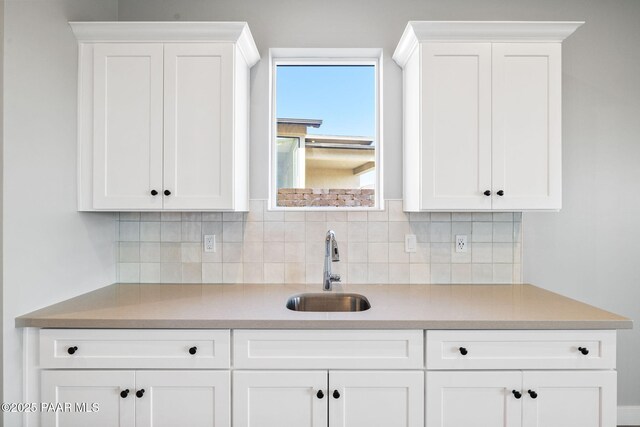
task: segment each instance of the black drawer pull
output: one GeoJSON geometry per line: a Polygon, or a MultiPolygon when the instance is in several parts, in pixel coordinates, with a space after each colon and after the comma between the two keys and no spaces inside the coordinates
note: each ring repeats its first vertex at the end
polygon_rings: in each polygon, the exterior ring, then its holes
{"type": "Polygon", "coordinates": [[[468,350],[464,347],[460,347],[459,350],[459,351],[463,356],[468,354],[468,350]]]}
{"type": "Polygon", "coordinates": [[[74,347],[69,347],[67,351],[69,353],[67,354],[73,355],[78,349],[78,347],[76,346],[72,346],[74,347]]]}
{"type": "Polygon", "coordinates": [[[195,346],[192,347],[188,349],[190,350],[188,350],[191,355],[195,355],[197,351],[197,347],[195,346]]]}
{"type": "Polygon", "coordinates": [[[587,355],[589,354],[589,350],[586,348],[582,347],[578,347],[578,349],[583,355],[587,355]]]}

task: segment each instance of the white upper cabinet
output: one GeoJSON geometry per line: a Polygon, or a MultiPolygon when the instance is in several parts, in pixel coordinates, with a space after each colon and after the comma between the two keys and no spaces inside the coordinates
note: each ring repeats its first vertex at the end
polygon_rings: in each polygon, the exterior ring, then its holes
{"type": "Polygon", "coordinates": [[[483,210],[557,210],[561,207],[561,42],[583,23],[577,22],[409,22],[393,58],[403,68],[404,88],[404,207],[405,211],[436,210],[474,211],[483,210]]]}
{"type": "Polygon", "coordinates": [[[224,22],[175,23],[171,22],[77,22],[70,24],[79,42],[79,81],[78,148],[79,176],[78,194],[79,210],[135,210],[217,210],[242,211],[248,209],[248,148],[249,70],[260,58],[246,23],[224,22]]]}

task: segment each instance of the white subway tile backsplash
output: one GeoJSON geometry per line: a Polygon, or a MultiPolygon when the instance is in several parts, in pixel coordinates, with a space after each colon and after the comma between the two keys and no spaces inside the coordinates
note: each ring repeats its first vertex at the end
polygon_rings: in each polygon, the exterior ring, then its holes
{"type": "Polygon", "coordinates": [[[347,212],[347,221],[350,222],[365,222],[369,219],[368,218],[367,212],[360,211],[356,211],[352,212],[348,211],[350,212],[347,212]]]}
{"type": "Polygon", "coordinates": [[[409,218],[411,222],[425,222],[430,221],[431,216],[429,212],[410,212],[409,214],[409,218]]]}
{"type": "Polygon", "coordinates": [[[405,246],[403,242],[394,242],[389,244],[389,263],[402,263],[409,264],[409,253],[405,252],[405,246]]]}
{"type": "Polygon", "coordinates": [[[161,215],[161,221],[165,222],[174,221],[182,221],[182,216],[181,212],[162,212],[161,215]]]}
{"type": "Polygon", "coordinates": [[[222,263],[202,263],[202,283],[222,283],[222,263]]]}
{"type": "Polygon", "coordinates": [[[140,283],[161,283],[161,265],[159,262],[151,263],[145,262],[140,263],[140,283]]]}
{"type": "Polygon", "coordinates": [[[493,222],[476,222],[475,219],[472,225],[472,242],[478,242],[483,243],[492,242],[493,236],[493,222]]]}
{"type": "Polygon", "coordinates": [[[445,212],[432,212],[431,215],[430,221],[435,222],[450,222],[451,220],[451,213],[445,212]]]}
{"type": "Polygon", "coordinates": [[[150,222],[153,221],[161,221],[161,213],[159,212],[144,212],[140,213],[140,221],[150,222]]]}
{"type": "Polygon", "coordinates": [[[205,222],[213,222],[213,221],[217,222],[221,222],[222,220],[222,213],[216,212],[203,212],[202,215],[202,221],[205,222]]]}
{"type": "MultiPolygon", "coordinates": [[[[145,263],[160,263],[161,257],[160,242],[141,242],[140,245],[140,262],[145,263]]],[[[159,268],[158,270],[158,276],[159,274],[159,268]]]]}
{"type": "Polygon", "coordinates": [[[264,283],[280,284],[284,283],[285,277],[285,263],[276,263],[264,262],[264,283]]]}
{"type": "Polygon", "coordinates": [[[243,261],[246,263],[263,263],[263,242],[244,242],[243,249],[243,261]]]}
{"type": "Polygon", "coordinates": [[[373,222],[369,221],[367,224],[367,242],[387,242],[389,234],[388,227],[388,222],[373,222]]]}
{"type": "Polygon", "coordinates": [[[222,283],[227,283],[231,284],[236,283],[243,283],[243,264],[234,262],[226,262],[222,264],[222,283]]]}
{"type": "Polygon", "coordinates": [[[513,222],[495,222],[493,225],[493,242],[513,242],[513,222]]]}
{"type": "Polygon", "coordinates": [[[119,221],[119,242],[138,242],[140,239],[140,222],[119,221]]]}
{"type": "Polygon", "coordinates": [[[139,221],[140,219],[140,213],[138,212],[121,212],[119,216],[120,221],[139,221]]]}
{"type": "Polygon", "coordinates": [[[305,242],[285,242],[284,246],[285,254],[285,261],[288,263],[305,263],[306,259],[306,246],[305,242]]]}
{"type": "Polygon", "coordinates": [[[388,279],[388,283],[393,284],[406,284],[410,282],[410,265],[407,263],[393,263],[389,262],[388,279]]]}
{"type": "Polygon", "coordinates": [[[389,281],[389,263],[371,263],[371,262],[367,265],[368,273],[368,283],[373,284],[387,284],[389,281]]]}
{"type": "Polygon", "coordinates": [[[201,263],[182,263],[182,283],[202,283],[202,270],[201,263]]]}
{"type": "Polygon", "coordinates": [[[181,248],[181,243],[166,243],[162,242],[160,246],[160,255],[161,253],[160,261],[163,263],[173,263],[182,261],[181,248]]]}
{"type": "Polygon", "coordinates": [[[348,258],[350,263],[366,263],[368,260],[368,244],[365,242],[353,242],[349,241],[348,250],[348,258]]]}
{"type": "MultiPolygon", "coordinates": [[[[430,241],[439,243],[446,242],[452,242],[451,230],[452,230],[451,222],[431,222],[430,230],[431,232],[430,237],[430,241]]],[[[432,216],[433,219],[433,213],[432,216]]]]}
{"type": "Polygon", "coordinates": [[[431,283],[430,276],[430,264],[426,263],[415,263],[410,265],[410,284],[427,284],[431,283]]]}
{"type": "Polygon", "coordinates": [[[391,222],[409,222],[409,214],[403,211],[403,200],[389,200],[388,203],[389,216],[388,220],[391,222]]]}
{"type": "Polygon", "coordinates": [[[431,264],[438,263],[447,263],[447,264],[451,263],[451,249],[452,243],[431,243],[431,264]]]}
{"type": "Polygon", "coordinates": [[[161,265],[161,283],[182,283],[182,263],[176,262],[162,262],[161,265]]]}
{"type": "Polygon", "coordinates": [[[272,242],[265,239],[264,244],[264,250],[263,257],[265,263],[283,263],[285,259],[284,255],[285,253],[285,246],[284,242],[272,242]]]}
{"type": "Polygon", "coordinates": [[[202,263],[202,247],[200,243],[181,243],[181,261],[184,263],[202,263]]]}
{"type": "Polygon", "coordinates": [[[119,262],[124,263],[135,263],[140,262],[140,243],[136,242],[119,242],[119,262]]]}
{"type": "Polygon", "coordinates": [[[243,248],[243,244],[239,242],[224,242],[222,245],[222,259],[223,263],[241,263],[243,259],[242,248],[243,248]]]}
{"type": "MultiPolygon", "coordinates": [[[[202,242],[202,222],[190,222],[182,222],[182,242],[202,242]]],[[[239,235],[240,233],[239,239],[242,240],[242,227],[240,227],[239,235]]],[[[223,231],[223,239],[224,237],[224,229],[223,231]]]]}
{"type": "Polygon", "coordinates": [[[180,242],[182,237],[182,222],[161,222],[161,242],[180,242]]]}
{"type": "Polygon", "coordinates": [[[118,280],[122,282],[167,283],[302,283],[321,286],[325,234],[329,228],[335,231],[341,253],[341,262],[331,264],[333,272],[341,274],[343,283],[522,283],[521,213],[467,213],[432,212],[406,213],[402,211],[402,200],[388,200],[383,211],[331,211],[327,212],[267,211],[265,200],[251,200],[249,213],[167,212],[126,212],[118,214],[116,225],[118,269],[118,280]],[[455,252],[454,237],[465,234],[468,238],[467,253],[455,252]],[[204,252],[202,235],[216,235],[216,252],[204,252]],[[417,239],[416,252],[406,253],[404,243],[406,234],[415,234],[417,239]]]}
{"type": "Polygon", "coordinates": [[[368,245],[368,263],[388,263],[389,257],[389,243],[374,242],[370,242],[368,245]]]}
{"type": "Polygon", "coordinates": [[[346,222],[347,220],[347,212],[341,211],[332,211],[326,213],[326,221],[329,222],[346,222]]]}
{"type": "Polygon", "coordinates": [[[271,222],[264,222],[264,240],[268,242],[284,242],[285,228],[285,221],[273,221],[271,222]]]}
{"type": "Polygon", "coordinates": [[[305,228],[305,222],[285,222],[285,226],[284,235],[285,242],[305,242],[306,231],[305,228]]]}
{"type": "Polygon", "coordinates": [[[157,221],[151,222],[143,221],[145,222],[140,222],[140,242],[161,242],[161,222],[157,221]]]}
{"type": "Polygon", "coordinates": [[[306,212],[305,218],[306,222],[325,222],[326,220],[326,214],[327,213],[323,212],[313,211],[315,212],[306,212]]]}
{"type": "Polygon", "coordinates": [[[183,212],[182,215],[182,220],[183,222],[188,221],[196,221],[201,222],[202,220],[202,213],[200,212],[183,212]]]}
{"type": "Polygon", "coordinates": [[[301,211],[285,211],[284,216],[284,221],[287,222],[304,222],[305,220],[305,212],[301,211]]]}
{"type": "MultiPolygon", "coordinates": [[[[235,221],[233,222],[222,222],[222,242],[243,242],[243,223],[235,221]]],[[[195,231],[193,234],[195,235],[195,231]]]]}
{"type": "MultiPolygon", "coordinates": [[[[291,284],[301,284],[306,282],[306,277],[305,262],[288,262],[284,264],[284,283],[291,284]]],[[[320,277],[318,281],[321,282],[320,277]]]]}
{"type": "Polygon", "coordinates": [[[431,263],[431,283],[436,284],[447,284],[451,283],[451,270],[452,264],[437,264],[431,263]]]}
{"type": "Polygon", "coordinates": [[[262,262],[248,263],[245,262],[243,265],[243,282],[246,283],[258,284],[264,282],[263,275],[264,269],[264,265],[262,262]]]}

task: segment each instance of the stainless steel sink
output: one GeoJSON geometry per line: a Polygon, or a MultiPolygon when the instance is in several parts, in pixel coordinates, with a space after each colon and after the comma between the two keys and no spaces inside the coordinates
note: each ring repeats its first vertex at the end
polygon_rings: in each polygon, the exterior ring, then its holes
{"type": "Polygon", "coordinates": [[[286,306],[290,310],[297,311],[320,312],[358,312],[368,310],[371,306],[367,298],[362,295],[350,293],[341,294],[327,293],[309,293],[291,296],[288,300],[286,306]]]}

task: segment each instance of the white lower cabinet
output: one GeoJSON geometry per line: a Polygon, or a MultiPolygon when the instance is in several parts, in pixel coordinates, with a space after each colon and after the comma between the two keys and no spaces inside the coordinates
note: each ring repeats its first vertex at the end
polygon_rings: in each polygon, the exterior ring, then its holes
{"type": "Polygon", "coordinates": [[[423,406],[424,384],[422,371],[332,371],[236,371],[233,375],[233,410],[235,427],[369,427],[374,426],[397,427],[424,427],[423,406]]]}
{"type": "Polygon", "coordinates": [[[616,371],[428,371],[426,377],[426,427],[465,427],[472,426],[495,427],[611,427],[616,425],[616,371]]]}
{"type": "Polygon", "coordinates": [[[41,377],[41,390],[42,402],[70,404],[69,410],[42,412],[41,425],[45,427],[117,427],[171,427],[183,425],[193,427],[230,427],[230,375],[228,371],[108,371],[43,370],[41,377]],[[77,403],[86,404],[85,408],[77,407],[77,403]]]}

